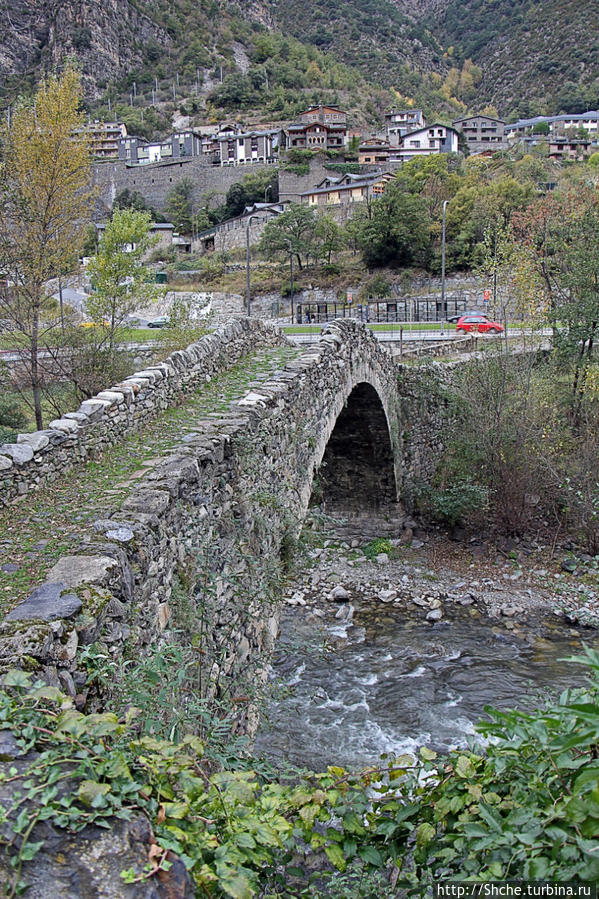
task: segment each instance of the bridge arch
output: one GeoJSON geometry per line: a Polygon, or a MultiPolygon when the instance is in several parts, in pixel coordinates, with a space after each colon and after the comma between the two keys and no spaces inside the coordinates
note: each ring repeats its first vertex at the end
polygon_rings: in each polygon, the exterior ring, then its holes
{"type": "Polygon", "coordinates": [[[398,368],[392,357],[363,326],[347,321],[332,324],[325,329],[319,345],[305,361],[305,379],[301,389],[300,414],[302,436],[296,445],[299,470],[295,485],[301,500],[296,514],[302,520],[311,501],[323,499],[326,506],[334,507],[340,512],[367,511],[395,504],[399,501],[404,474],[401,419],[401,399],[398,387],[398,368]]]}
{"type": "MultiPolygon", "coordinates": [[[[355,494],[357,489],[376,482],[375,502],[391,497],[406,504],[412,482],[430,477],[443,446],[443,407],[419,369],[401,367],[363,326],[349,320],[327,326],[318,341],[231,406],[226,413],[191,422],[179,446],[157,461],[144,479],[134,483],[117,511],[95,523],[79,549],[57,561],[44,584],[12,616],[8,629],[0,637],[0,656],[18,666],[22,653],[38,661],[42,673],[56,683],[56,659],[64,660],[64,641],[48,637],[49,629],[31,630],[32,611],[38,621],[40,599],[47,600],[52,619],[65,610],[65,634],[75,633],[75,647],[108,633],[115,653],[134,651],[143,655],[151,645],[158,645],[170,627],[172,598],[179,571],[190,581],[189,601],[199,620],[211,623],[202,630],[211,696],[229,689],[230,680],[250,670],[248,660],[269,652],[277,632],[279,579],[285,567],[284,544],[292,547],[308,507],[315,475],[337,472],[331,491],[355,494]],[[64,591],[90,585],[83,616],[77,617],[78,595],[64,591]],[[23,639],[15,624],[22,621],[23,639]]],[[[111,425],[131,407],[162,408],[172,398],[209,379],[248,346],[243,335],[261,333],[263,328],[235,323],[172,356],[162,366],[140,372],[88,404],[83,413],[98,421],[99,446],[111,425]]],[[[64,665],[74,685],[85,672],[78,654],[64,665]]],[[[276,344],[281,335],[269,333],[263,339],[276,344]]],[[[92,694],[89,701],[99,709],[103,700],[92,694]]]]}
{"type": "Polygon", "coordinates": [[[313,490],[313,498],[317,498],[325,510],[342,512],[373,511],[388,507],[397,502],[398,492],[395,470],[395,462],[388,421],[381,398],[372,384],[363,381],[354,386],[336,420],[325,448],[313,490]]]}

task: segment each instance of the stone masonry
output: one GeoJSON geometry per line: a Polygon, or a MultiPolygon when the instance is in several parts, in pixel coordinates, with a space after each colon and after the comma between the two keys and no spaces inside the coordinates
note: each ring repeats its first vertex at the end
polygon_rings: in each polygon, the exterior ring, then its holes
{"type": "Polygon", "coordinates": [[[17,443],[0,445],[0,502],[5,504],[16,496],[45,485],[66,474],[73,465],[97,456],[105,447],[113,444],[123,435],[135,429],[158,412],[178,403],[188,392],[214,376],[257,346],[273,345],[284,340],[279,330],[255,320],[242,319],[222,326],[214,334],[208,335],[182,352],[176,351],[164,361],[137,372],[120,383],[83,402],[77,412],[67,413],[61,418],[52,421],[46,430],[17,435],[17,443]]]}
{"type": "MultiPolygon", "coordinates": [[[[74,699],[77,709],[88,711],[110,709],[111,674],[125,660],[131,662],[177,638],[176,588],[181,589],[181,572],[188,573],[188,627],[205,633],[199,665],[206,669],[202,696],[227,697],[238,705],[237,727],[251,733],[256,721],[246,697],[261,676],[277,631],[281,580],[289,544],[297,535],[322,464],[328,457],[338,471],[337,486],[352,488],[356,458],[362,493],[376,491],[381,481],[387,501],[409,500],[412,482],[432,475],[442,444],[444,374],[436,362],[425,368],[400,366],[361,324],[349,320],[326,326],[319,342],[231,406],[229,413],[189,424],[177,450],[156,462],[143,484],[137,482],[118,510],[93,524],[73,553],[60,558],[40,585],[0,623],[0,673],[14,667],[33,672],[74,699]],[[102,686],[90,681],[82,651],[94,644],[106,673],[102,686]]],[[[126,886],[118,875],[124,866],[144,867],[151,839],[151,824],[141,815],[128,822],[111,819],[109,831],[87,826],[84,834],[70,835],[48,821],[36,825],[33,838],[46,844],[32,862],[25,862],[21,874],[35,899],[49,896],[48,888],[82,899],[128,897],[191,897],[194,890],[179,858],[164,878],[126,886]]],[[[104,432],[98,423],[122,407],[122,428],[135,426],[135,416],[126,414],[144,394],[157,396],[144,407],[146,414],[177,397],[226,364],[227,346],[237,356],[257,343],[281,340],[277,333],[247,320],[235,322],[172,357],[160,368],[139,372],[127,380],[132,392],[119,388],[109,392],[123,394],[98,408],[95,423],[66,418],[79,426],[79,440],[99,426],[104,439],[116,439],[110,427],[104,432]]],[[[21,772],[36,759],[33,753],[21,759],[9,731],[0,731],[0,769],[21,772]]],[[[0,852],[0,875],[8,880],[12,873],[10,849],[0,852]]],[[[10,804],[12,783],[0,794],[0,808],[10,804]]]]}
{"type": "MultiPolygon", "coordinates": [[[[445,414],[444,404],[429,386],[438,366],[432,362],[427,382],[420,368],[400,367],[365,328],[352,320],[328,325],[320,340],[282,371],[233,405],[229,414],[194,423],[175,452],[157,462],[143,484],[135,485],[119,510],[95,524],[80,545],[57,562],[42,585],[10,613],[0,626],[0,669],[18,666],[38,673],[76,698],[80,708],[102,708],[107,698],[86,690],[86,671],[79,658],[81,648],[97,642],[110,656],[137,658],[169,636],[173,583],[182,566],[192,572],[198,609],[211,607],[212,657],[221,659],[210,673],[214,684],[241,673],[269,650],[277,631],[278,609],[271,589],[284,565],[286,543],[297,535],[311,496],[314,479],[342,409],[367,389],[382,409],[376,428],[387,423],[391,470],[384,477],[395,498],[409,498],[412,481],[429,477],[442,448],[441,429],[445,414]]],[[[266,327],[240,320],[172,357],[161,367],[137,373],[83,411],[90,421],[68,418],[82,436],[100,428],[91,445],[98,446],[135,422],[135,403],[156,393],[144,408],[158,408],[207,375],[200,359],[226,353],[224,344],[228,339],[232,358],[257,340],[276,340],[266,327]],[[96,422],[109,421],[115,409],[126,419],[105,429],[96,422]],[[170,381],[180,383],[177,390],[162,386],[170,381]]],[[[77,435],[67,437],[74,458],[77,435]]]]}

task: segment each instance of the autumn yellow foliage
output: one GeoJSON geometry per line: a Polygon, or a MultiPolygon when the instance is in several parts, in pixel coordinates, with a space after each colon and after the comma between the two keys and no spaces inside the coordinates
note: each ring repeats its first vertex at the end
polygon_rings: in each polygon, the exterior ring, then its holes
{"type": "Polygon", "coordinates": [[[31,386],[38,429],[42,427],[41,400],[43,374],[40,370],[41,347],[56,344],[57,321],[51,317],[51,281],[71,271],[77,264],[91,210],[91,162],[89,145],[80,108],[81,92],[79,75],[68,67],[60,76],[51,76],[42,81],[33,100],[25,99],[18,102],[0,132],[2,163],[0,167],[0,267],[6,286],[0,294],[0,317],[11,320],[23,338],[24,349],[22,362],[27,371],[31,386]]]}

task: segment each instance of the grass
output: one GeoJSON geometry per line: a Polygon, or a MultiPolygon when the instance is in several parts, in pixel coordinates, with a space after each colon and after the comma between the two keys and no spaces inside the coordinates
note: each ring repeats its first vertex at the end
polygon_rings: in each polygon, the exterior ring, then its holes
{"type": "Polygon", "coordinates": [[[159,341],[165,337],[165,329],[157,328],[138,328],[130,327],[122,329],[123,340],[127,343],[143,343],[159,341]]]}
{"type": "Polygon", "coordinates": [[[142,482],[155,460],[179,446],[184,434],[195,431],[198,423],[212,413],[225,413],[233,402],[245,394],[253,381],[267,379],[300,352],[295,348],[273,348],[250,354],[210,383],[201,386],[180,405],[156,416],[141,429],[108,449],[97,459],[76,467],[66,473],[64,478],[40,490],[28,494],[0,510],[0,613],[6,613],[44,580],[46,573],[60,556],[76,548],[82,535],[94,520],[108,516],[118,508],[135,483],[142,482]],[[19,569],[13,572],[2,570],[7,565],[17,565],[19,569]]]}
{"type": "MultiPolygon", "coordinates": [[[[164,337],[164,329],[156,328],[133,328],[125,327],[119,330],[123,342],[128,343],[133,342],[137,343],[153,341],[157,341],[164,337]]],[[[0,350],[16,350],[22,347],[27,347],[28,343],[26,339],[18,332],[0,332],[0,350]]],[[[46,345],[55,346],[54,341],[48,340],[46,345]]],[[[56,332],[57,338],[59,335],[59,331],[57,328],[56,332]]]]}

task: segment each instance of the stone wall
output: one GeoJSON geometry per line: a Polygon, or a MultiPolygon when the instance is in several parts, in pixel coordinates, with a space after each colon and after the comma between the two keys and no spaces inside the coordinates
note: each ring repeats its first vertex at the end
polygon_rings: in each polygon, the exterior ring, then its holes
{"type": "Polygon", "coordinates": [[[216,166],[209,163],[202,157],[189,157],[176,160],[136,166],[127,166],[124,162],[116,161],[98,163],[93,166],[93,182],[97,191],[97,202],[96,218],[101,221],[111,209],[115,196],[125,188],[141,193],[149,205],[164,213],[166,209],[166,199],[169,192],[183,179],[189,179],[194,183],[193,202],[199,205],[205,193],[214,193],[213,202],[219,203],[224,201],[227,192],[231,185],[242,180],[244,174],[267,170],[272,172],[273,166],[216,166]]]}
{"type": "MultiPolygon", "coordinates": [[[[194,424],[177,450],[154,465],[143,483],[133,487],[121,507],[106,519],[97,521],[72,555],[62,557],[48,574],[46,582],[14,609],[0,626],[0,670],[15,666],[37,670],[47,680],[72,694],[81,708],[100,708],[107,699],[87,686],[87,673],[80,660],[80,649],[95,642],[112,658],[138,658],[169,635],[174,584],[183,569],[195,587],[189,600],[199,620],[208,617],[203,658],[211,660],[209,678],[213,693],[248,674],[267,655],[277,630],[276,586],[283,570],[287,547],[299,531],[327,445],[345,404],[358,385],[369,385],[379,399],[390,437],[385,478],[397,497],[410,499],[412,481],[430,477],[442,446],[441,429],[445,408],[420,369],[399,367],[369,332],[353,321],[328,325],[320,340],[279,373],[233,405],[229,414],[194,424]]],[[[172,368],[197,370],[197,344],[168,361],[172,368]]],[[[256,330],[239,321],[220,332],[232,342],[245,335],[255,340],[256,330]]],[[[148,374],[134,376],[140,393],[157,391],[148,374]]],[[[102,417],[126,401],[102,407],[102,417]]]]}
{"type": "MultiPolygon", "coordinates": [[[[122,161],[106,161],[96,163],[93,167],[93,183],[97,192],[96,218],[101,221],[111,209],[115,196],[125,188],[142,193],[149,205],[165,213],[167,193],[186,177],[194,182],[193,202],[199,204],[207,192],[214,195],[213,203],[224,202],[226,194],[231,185],[242,180],[246,174],[264,171],[273,172],[273,165],[224,166],[214,165],[201,156],[176,159],[146,165],[128,166],[122,161]]],[[[311,160],[309,174],[299,176],[284,169],[278,169],[280,199],[300,203],[300,194],[312,188],[326,177],[337,174],[324,168],[323,161],[317,158],[311,160]]],[[[238,238],[234,233],[227,237],[227,248],[238,238]]],[[[245,226],[241,229],[245,240],[245,226]]]]}
{"type": "Polygon", "coordinates": [[[66,474],[74,464],[88,460],[132,430],[136,429],[159,411],[176,404],[192,389],[224,369],[258,345],[275,344],[284,340],[280,331],[256,320],[244,320],[221,326],[214,334],[206,336],[183,352],[175,352],[164,361],[135,373],[120,383],[82,403],[78,410],[51,422],[46,430],[17,435],[17,443],[0,445],[0,502],[5,504],[16,496],[45,485],[66,474]]]}
{"type": "Polygon", "coordinates": [[[304,175],[297,175],[293,172],[289,171],[284,168],[279,168],[279,200],[288,200],[298,203],[300,202],[300,194],[312,189],[326,177],[338,177],[338,174],[326,169],[324,165],[326,159],[318,156],[311,159],[309,163],[309,172],[304,175]]]}

